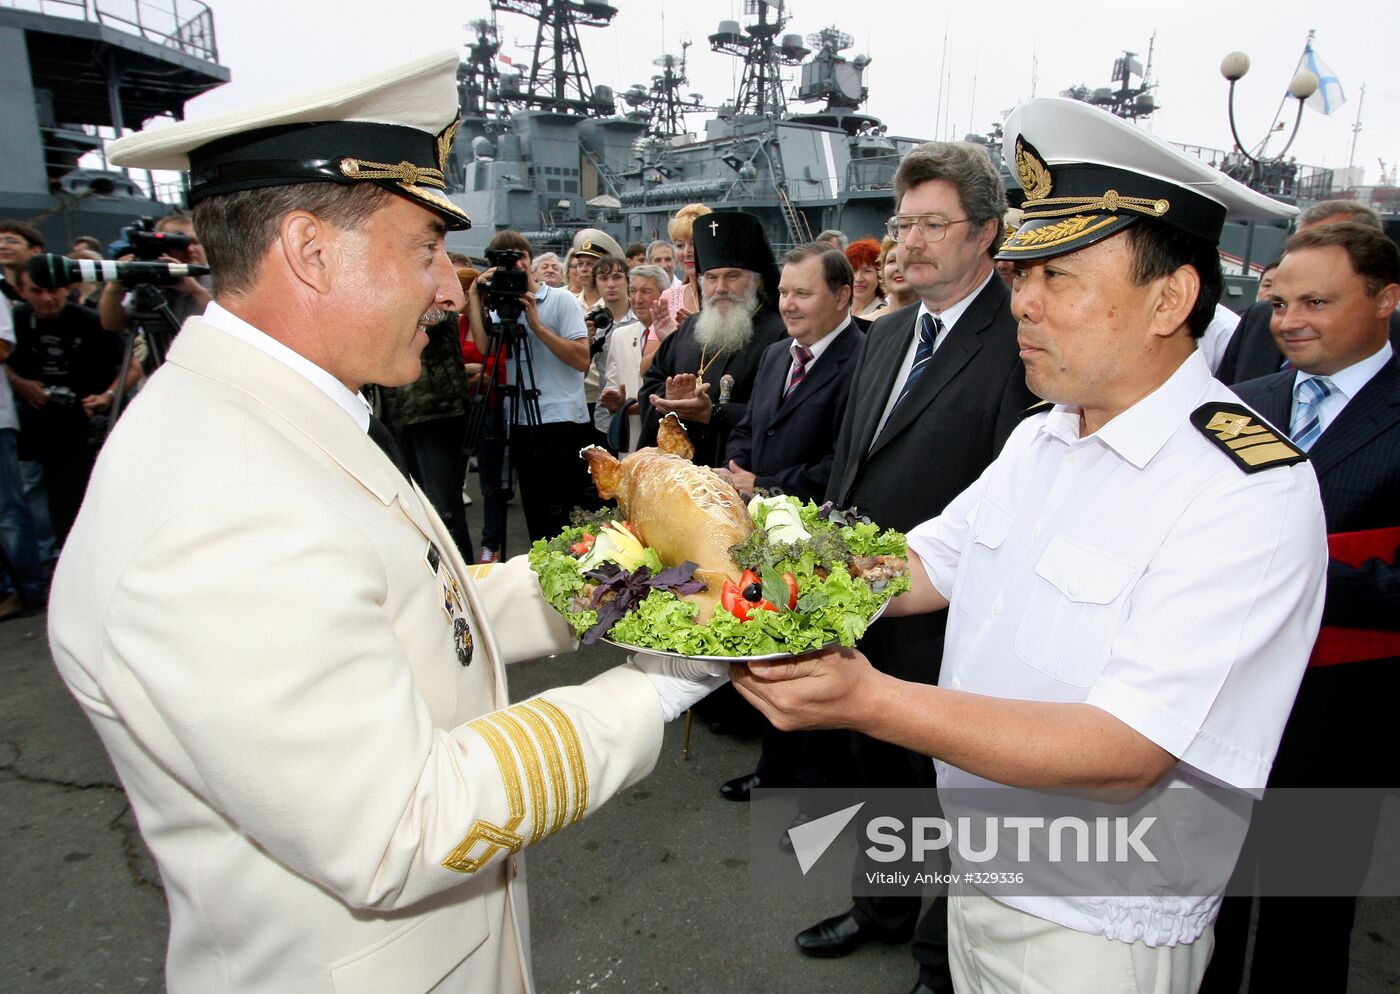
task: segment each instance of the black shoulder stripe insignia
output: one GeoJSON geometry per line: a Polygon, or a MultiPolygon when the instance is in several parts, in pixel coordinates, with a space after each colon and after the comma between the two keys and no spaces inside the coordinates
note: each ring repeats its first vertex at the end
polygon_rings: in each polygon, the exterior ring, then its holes
{"type": "Polygon", "coordinates": [[[1048,413],[1054,406],[1052,402],[1042,400],[1023,410],[1017,415],[1018,419],[1024,419],[1039,414],[1048,413]]]}
{"type": "Polygon", "coordinates": [[[1192,424],[1247,474],[1275,467],[1291,465],[1307,460],[1307,455],[1287,438],[1278,434],[1267,422],[1242,405],[1226,403],[1209,403],[1197,408],[1190,416],[1192,424]]]}

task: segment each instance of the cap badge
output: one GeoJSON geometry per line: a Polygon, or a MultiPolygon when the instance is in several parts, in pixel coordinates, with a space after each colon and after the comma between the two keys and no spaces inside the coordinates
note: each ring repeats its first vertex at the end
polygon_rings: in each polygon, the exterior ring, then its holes
{"type": "Polygon", "coordinates": [[[1018,176],[1027,200],[1038,200],[1046,198],[1052,190],[1053,180],[1049,169],[1034,147],[1019,136],[1016,145],[1016,160],[1018,176]]]}
{"type": "Polygon", "coordinates": [[[446,173],[448,160],[452,149],[456,134],[460,125],[461,118],[459,117],[436,137],[436,143],[439,171],[446,173]]]}

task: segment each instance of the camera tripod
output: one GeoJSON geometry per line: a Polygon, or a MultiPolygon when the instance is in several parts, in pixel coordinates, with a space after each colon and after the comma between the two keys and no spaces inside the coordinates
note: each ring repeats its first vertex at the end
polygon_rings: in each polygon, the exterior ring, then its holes
{"type": "Polygon", "coordinates": [[[104,435],[109,434],[115,425],[127,398],[125,371],[129,369],[138,336],[145,334],[153,370],[163,364],[171,340],[179,324],[165,297],[156,285],[148,283],[124,283],[133,293],[133,317],[125,334],[126,338],[120,367],[121,372],[115,389],[104,435]],[[150,319],[156,315],[161,316],[167,324],[165,329],[155,328],[150,319]]]}
{"type": "Polygon", "coordinates": [[[490,442],[498,442],[502,450],[501,473],[495,484],[500,490],[510,490],[516,474],[513,455],[517,442],[518,428],[539,428],[542,419],[531,351],[531,342],[520,315],[496,316],[483,307],[487,337],[486,362],[481,376],[468,396],[466,447],[468,455],[482,458],[482,450],[490,442]],[[501,368],[506,370],[505,384],[499,381],[501,368]]]}

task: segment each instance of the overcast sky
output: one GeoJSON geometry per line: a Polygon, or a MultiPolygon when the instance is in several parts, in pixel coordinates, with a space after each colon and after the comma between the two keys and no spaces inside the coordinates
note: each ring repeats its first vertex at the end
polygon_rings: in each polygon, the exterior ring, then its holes
{"type": "MultiPolygon", "coordinates": [[[[1300,134],[1291,151],[1303,163],[1338,168],[1348,165],[1362,84],[1366,91],[1354,162],[1366,168],[1366,183],[1376,183],[1382,158],[1390,169],[1400,158],[1400,86],[1393,0],[1274,0],[1268,5],[1180,0],[1172,3],[1064,2],[1053,4],[924,4],[911,0],[793,0],[787,31],[805,36],[833,24],[856,39],[848,55],[869,54],[867,111],[883,119],[892,133],[923,138],[960,138],[970,130],[984,132],[1022,98],[1053,95],[1072,84],[1108,85],[1113,61],[1127,48],[1144,61],[1155,31],[1151,72],[1160,109],[1147,126],[1164,139],[1221,148],[1232,145],[1226,109],[1227,87],[1218,70],[1221,57],[1236,49],[1249,53],[1253,68],[1237,87],[1236,119],[1247,146],[1259,142],[1273,119],[1311,28],[1316,52],[1342,82],[1347,103],[1329,117],[1306,109],[1300,134]],[[938,112],[941,80],[946,111],[938,112]]],[[[190,103],[187,114],[195,117],[323,85],[446,47],[462,53],[470,20],[491,16],[487,0],[415,0],[411,4],[334,0],[207,0],[214,13],[221,62],[231,69],[232,83],[190,103]]],[[[649,81],[657,54],[680,51],[681,37],[690,36],[688,88],[715,104],[734,96],[739,60],[710,52],[706,40],[722,18],[744,21],[742,0],[684,4],[675,0],[612,0],[619,11],[609,29],[579,30],[592,81],[622,92],[634,83],[649,81]]],[[[522,15],[502,13],[498,19],[504,51],[518,63],[530,59],[536,25],[522,15]]],[[[1291,129],[1295,105],[1291,101],[1284,118],[1291,129]]]]}

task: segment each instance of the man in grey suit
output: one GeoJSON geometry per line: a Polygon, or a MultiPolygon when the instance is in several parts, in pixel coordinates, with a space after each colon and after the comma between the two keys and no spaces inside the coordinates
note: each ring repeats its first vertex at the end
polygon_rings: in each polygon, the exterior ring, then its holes
{"type": "MultiPolygon", "coordinates": [[[[853,378],[851,397],[837,442],[828,498],[841,507],[855,505],[879,524],[905,530],[938,513],[992,461],[1024,411],[1036,401],[1026,387],[1006,285],[995,277],[992,254],[1000,244],[1006,201],[1001,182],[985,151],[968,143],[932,143],[919,146],[902,160],[895,176],[896,214],[888,224],[900,269],[921,300],[877,320],[866,337],[853,378]]],[[[867,941],[903,942],[912,937],[921,974],[915,992],[951,991],[947,962],[945,900],[938,898],[920,923],[918,890],[906,896],[855,896],[853,909],[808,928],[797,936],[798,947],[809,956],[844,956],[867,941]]],[[[877,668],[902,678],[932,684],[938,680],[944,633],[942,614],[877,622],[860,644],[877,668]]],[[[850,741],[863,787],[934,787],[935,777],[930,758],[855,734],[850,741]]]]}

